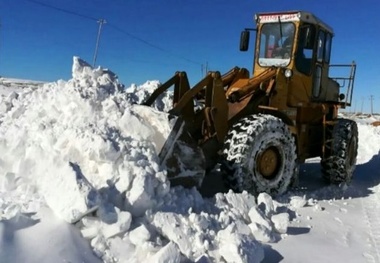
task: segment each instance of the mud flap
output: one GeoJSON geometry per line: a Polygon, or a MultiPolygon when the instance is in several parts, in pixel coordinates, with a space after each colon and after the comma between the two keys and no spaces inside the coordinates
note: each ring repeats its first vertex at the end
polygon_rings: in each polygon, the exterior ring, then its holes
{"type": "Polygon", "coordinates": [[[205,158],[202,149],[197,144],[186,130],[185,126],[186,124],[184,120],[179,116],[175,121],[174,125],[159,154],[160,164],[167,168],[168,178],[170,181],[172,186],[181,185],[185,187],[201,187],[204,176],[205,176],[206,164],[205,158]]]}

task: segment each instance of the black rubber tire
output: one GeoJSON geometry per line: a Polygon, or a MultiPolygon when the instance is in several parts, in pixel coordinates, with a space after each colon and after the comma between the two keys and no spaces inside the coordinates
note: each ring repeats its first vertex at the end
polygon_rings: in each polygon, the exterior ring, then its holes
{"type": "Polygon", "coordinates": [[[293,182],[298,166],[296,162],[296,151],[295,140],[288,127],[281,119],[270,115],[258,114],[247,116],[234,124],[228,133],[225,140],[222,159],[222,166],[225,171],[225,180],[229,188],[239,192],[246,191],[254,195],[265,192],[273,196],[284,193],[293,182]],[[273,149],[276,154],[279,165],[273,171],[273,175],[265,177],[260,171],[260,168],[255,165],[264,152],[269,149],[273,149]]]}
{"type": "Polygon", "coordinates": [[[358,144],[358,130],[356,122],[348,119],[339,119],[337,123],[330,132],[331,133],[327,135],[328,139],[333,139],[330,148],[327,144],[327,150],[324,158],[321,159],[322,176],[327,181],[334,184],[347,183],[351,182],[356,163],[358,144]]]}

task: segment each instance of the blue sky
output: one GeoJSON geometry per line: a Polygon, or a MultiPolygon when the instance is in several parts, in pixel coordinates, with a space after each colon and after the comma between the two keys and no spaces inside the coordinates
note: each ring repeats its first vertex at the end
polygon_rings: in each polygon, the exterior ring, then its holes
{"type": "Polygon", "coordinates": [[[243,53],[238,51],[240,31],[246,27],[254,27],[253,15],[259,12],[293,10],[311,11],[335,29],[333,44],[332,63],[349,63],[354,59],[358,65],[353,103],[358,110],[370,111],[370,95],[374,95],[374,110],[380,113],[380,34],[380,0],[363,0],[359,1],[303,0],[286,1],[272,0],[259,1],[195,0],[188,1],[180,0],[14,0],[1,0],[0,5],[0,76],[51,81],[71,78],[72,56],[78,56],[92,64],[98,28],[97,19],[104,19],[108,22],[103,26],[96,64],[109,68],[118,74],[121,82],[128,86],[132,83],[141,84],[148,80],[166,80],[179,70],[187,72],[191,82],[196,83],[202,76],[202,65],[210,70],[218,70],[223,73],[235,66],[252,68],[252,44],[250,52],[243,53]],[[43,4],[55,7],[48,7],[43,4]]]}

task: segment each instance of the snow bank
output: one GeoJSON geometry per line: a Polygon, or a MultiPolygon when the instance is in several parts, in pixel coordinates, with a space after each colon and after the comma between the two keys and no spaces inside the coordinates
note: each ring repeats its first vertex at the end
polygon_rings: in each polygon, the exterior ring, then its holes
{"type": "Polygon", "coordinates": [[[102,199],[98,191],[103,188],[114,187],[117,192],[124,193],[126,201],[120,206],[127,206],[134,215],[140,215],[154,205],[155,196],[165,195],[168,184],[165,175],[157,163],[156,145],[151,142],[156,140],[158,130],[169,131],[168,123],[162,113],[158,118],[162,125],[153,129],[147,122],[139,121],[140,116],[135,113],[123,91],[124,87],[117,82],[117,78],[112,72],[99,68],[94,70],[87,64],[78,58],[74,58],[73,71],[73,79],[67,82],[60,81],[46,85],[37,91],[21,93],[18,97],[14,96],[8,98],[9,107],[1,119],[0,136],[0,149],[3,154],[0,158],[2,165],[0,171],[5,174],[11,172],[33,182],[40,190],[49,206],[59,215],[69,222],[73,222],[101,204],[102,199]],[[166,123],[168,127],[160,127],[166,123]]]}
{"type": "Polygon", "coordinates": [[[376,126],[369,125],[369,123],[363,123],[359,121],[356,120],[358,124],[358,131],[360,135],[358,150],[357,164],[362,164],[368,162],[372,157],[373,156],[379,153],[380,149],[380,126],[374,127],[376,126]]]}
{"type": "Polygon", "coordinates": [[[47,84],[38,89],[26,89],[19,93],[13,93],[3,98],[3,105],[0,110],[0,192],[1,220],[8,220],[16,216],[38,211],[46,204],[61,218],[76,225],[84,238],[88,240],[95,254],[105,262],[179,262],[185,260],[193,261],[260,262],[265,258],[261,242],[276,242],[287,230],[289,216],[284,208],[264,193],[256,199],[247,193],[237,194],[230,192],[226,194],[217,194],[213,199],[203,199],[196,189],[170,188],[165,171],[158,163],[158,154],[170,130],[167,114],[163,112],[168,109],[171,95],[167,94],[160,97],[155,105],[158,110],[131,104],[139,103],[157,87],[158,82],[148,82],[141,86],[133,86],[127,89],[119,83],[115,74],[99,67],[95,69],[75,56],[72,71],[73,78],[67,82],[61,81],[47,84]]]}

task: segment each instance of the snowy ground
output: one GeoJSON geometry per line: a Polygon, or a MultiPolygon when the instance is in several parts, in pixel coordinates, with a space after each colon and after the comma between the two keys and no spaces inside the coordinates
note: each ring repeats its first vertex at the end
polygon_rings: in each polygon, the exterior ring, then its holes
{"type": "Polygon", "coordinates": [[[160,97],[155,106],[158,111],[131,105],[140,102],[158,85],[158,81],[149,81],[141,86],[123,87],[112,72],[101,68],[93,69],[79,58],[74,58],[72,80],[45,84],[0,78],[0,262],[371,262],[380,262],[380,127],[374,127],[369,124],[380,119],[375,117],[355,117],[359,127],[359,156],[353,182],[350,186],[328,186],[320,178],[319,159],[312,159],[302,166],[299,187],[274,200],[263,193],[257,200],[248,194],[220,193],[211,198],[203,198],[195,189],[170,188],[164,169],[158,165],[158,153],[170,128],[165,112],[170,102],[170,94],[160,97]]]}

